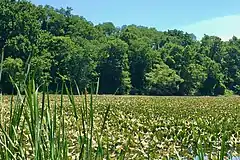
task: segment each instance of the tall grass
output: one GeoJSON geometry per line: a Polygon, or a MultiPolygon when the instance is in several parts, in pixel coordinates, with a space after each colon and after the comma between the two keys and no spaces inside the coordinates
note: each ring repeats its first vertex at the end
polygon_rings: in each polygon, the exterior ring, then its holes
{"type": "MultiPolygon", "coordinates": [[[[215,159],[219,160],[223,160],[228,158],[229,160],[233,159],[232,158],[231,154],[227,154],[227,150],[226,145],[228,137],[227,139],[227,133],[225,129],[225,125],[223,123],[221,135],[222,136],[221,139],[221,147],[219,151],[217,153],[217,157],[215,157],[215,159]]],[[[202,139],[202,137],[200,136],[197,143],[196,150],[197,150],[197,154],[196,159],[199,160],[205,160],[206,158],[209,159],[214,159],[212,156],[212,151],[211,149],[209,154],[206,154],[203,146],[204,142],[202,139]]]]}
{"type": "Polygon", "coordinates": [[[13,159],[29,159],[40,160],[44,159],[59,160],[64,160],[69,159],[73,156],[69,151],[69,141],[67,133],[65,120],[66,118],[65,114],[66,108],[63,103],[64,99],[64,89],[66,92],[71,105],[71,111],[75,119],[78,137],[79,154],[74,158],[81,159],[103,159],[103,149],[101,140],[101,136],[105,127],[110,107],[109,105],[106,109],[106,112],[103,119],[100,137],[93,135],[94,125],[94,121],[93,94],[90,95],[90,104],[88,101],[87,93],[81,95],[77,85],[76,86],[80,97],[83,97],[83,104],[76,104],[71,88],[67,88],[64,82],[62,83],[60,97],[60,103],[56,101],[59,96],[56,91],[54,102],[51,102],[47,85],[42,86],[43,88],[43,92],[39,94],[39,87],[36,87],[34,80],[30,79],[24,89],[24,94],[21,94],[19,87],[15,85],[17,92],[17,96],[11,96],[9,109],[6,109],[8,113],[6,114],[4,123],[0,123],[0,159],[4,160],[13,159]],[[98,144],[97,151],[93,151],[93,137],[98,137],[98,144]],[[80,108],[80,112],[78,112],[78,108],[80,108]]]}
{"type": "MultiPolygon", "coordinates": [[[[4,52],[4,48],[3,46],[1,53],[1,57],[0,72],[0,106],[4,106],[3,105],[2,100],[3,102],[2,97],[2,87],[1,89],[2,85],[1,87],[2,77],[3,66],[4,52]]],[[[1,115],[2,111],[2,108],[0,107],[0,125],[2,121],[2,113],[1,115]]]]}

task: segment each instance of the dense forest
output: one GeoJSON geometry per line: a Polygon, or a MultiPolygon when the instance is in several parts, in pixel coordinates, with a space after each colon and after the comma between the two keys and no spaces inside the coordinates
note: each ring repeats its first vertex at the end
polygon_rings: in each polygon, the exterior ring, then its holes
{"type": "Polygon", "coordinates": [[[222,41],[220,37],[204,35],[201,40],[197,40],[195,35],[178,30],[158,31],[158,29],[141,26],[132,25],[117,27],[111,22],[106,22],[101,24],[95,25],[82,17],[71,13],[72,8],[60,9],[56,9],[50,6],[37,6],[28,1],[18,0],[0,0],[0,31],[1,67],[1,88],[3,93],[8,94],[14,90],[13,82],[21,86],[25,80],[26,74],[33,75],[37,84],[47,83],[50,91],[55,92],[64,78],[68,84],[77,84],[81,90],[99,82],[99,94],[122,94],[145,95],[211,95],[240,94],[240,39],[233,37],[228,41],[222,41]]]}

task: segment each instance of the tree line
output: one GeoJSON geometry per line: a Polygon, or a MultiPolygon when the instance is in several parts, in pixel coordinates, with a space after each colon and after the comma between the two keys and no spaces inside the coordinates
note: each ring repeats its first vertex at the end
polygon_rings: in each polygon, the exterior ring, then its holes
{"type": "Polygon", "coordinates": [[[47,82],[50,91],[54,92],[62,82],[63,77],[67,80],[68,84],[77,84],[81,89],[85,88],[89,88],[92,83],[99,82],[99,94],[122,94],[145,95],[211,95],[240,94],[240,39],[234,36],[228,41],[223,41],[220,37],[204,35],[201,40],[197,40],[195,35],[178,30],[158,31],[157,29],[142,26],[128,25],[117,27],[111,22],[107,22],[96,25],[82,17],[71,13],[72,8],[60,9],[56,9],[50,6],[35,5],[30,2],[22,0],[0,0],[0,48],[2,52],[2,59],[1,66],[2,70],[1,79],[1,88],[3,93],[10,93],[14,90],[13,81],[21,87],[26,77],[26,73],[34,75],[36,83],[40,85],[47,82]]]}

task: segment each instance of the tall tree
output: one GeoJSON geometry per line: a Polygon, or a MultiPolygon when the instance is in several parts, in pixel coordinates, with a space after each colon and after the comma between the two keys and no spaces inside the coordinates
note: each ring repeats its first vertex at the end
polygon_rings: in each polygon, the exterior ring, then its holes
{"type": "Polygon", "coordinates": [[[106,58],[102,59],[102,60],[99,67],[100,73],[100,93],[106,93],[115,94],[113,93],[122,94],[128,94],[131,87],[129,73],[128,57],[127,54],[128,46],[126,43],[119,39],[112,39],[110,38],[107,43],[103,50],[106,54],[106,58]]]}
{"type": "Polygon", "coordinates": [[[175,95],[177,94],[179,90],[179,86],[183,81],[176,73],[174,70],[170,69],[167,65],[162,62],[163,63],[157,64],[155,64],[153,68],[150,72],[146,74],[147,81],[148,81],[149,88],[149,93],[153,95],[175,95]]]}

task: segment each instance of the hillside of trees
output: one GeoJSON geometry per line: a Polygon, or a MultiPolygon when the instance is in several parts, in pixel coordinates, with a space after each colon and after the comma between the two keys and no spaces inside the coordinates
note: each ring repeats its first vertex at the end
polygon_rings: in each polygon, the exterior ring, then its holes
{"type": "Polygon", "coordinates": [[[2,58],[1,88],[3,93],[8,94],[14,90],[12,80],[21,86],[25,78],[27,73],[35,76],[36,82],[39,85],[47,82],[50,91],[54,92],[62,82],[62,76],[66,79],[67,83],[77,84],[82,89],[89,86],[93,83],[99,82],[99,94],[122,94],[145,95],[207,95],[240,94],[240,39],[233,37],[228,41],[222,41],[219,37],[205,35],[199,42],[194,35],[178,30],[159,31],[154,28],[132,25],[117,27],[111,22],[106,22],[101,24],[95,25],[82,17],[71,13],[72,8],[60,9],[56,9],[50,6],[38,6],[26,1],[4,0],[0,0],[0,47],[2,58]]]}

